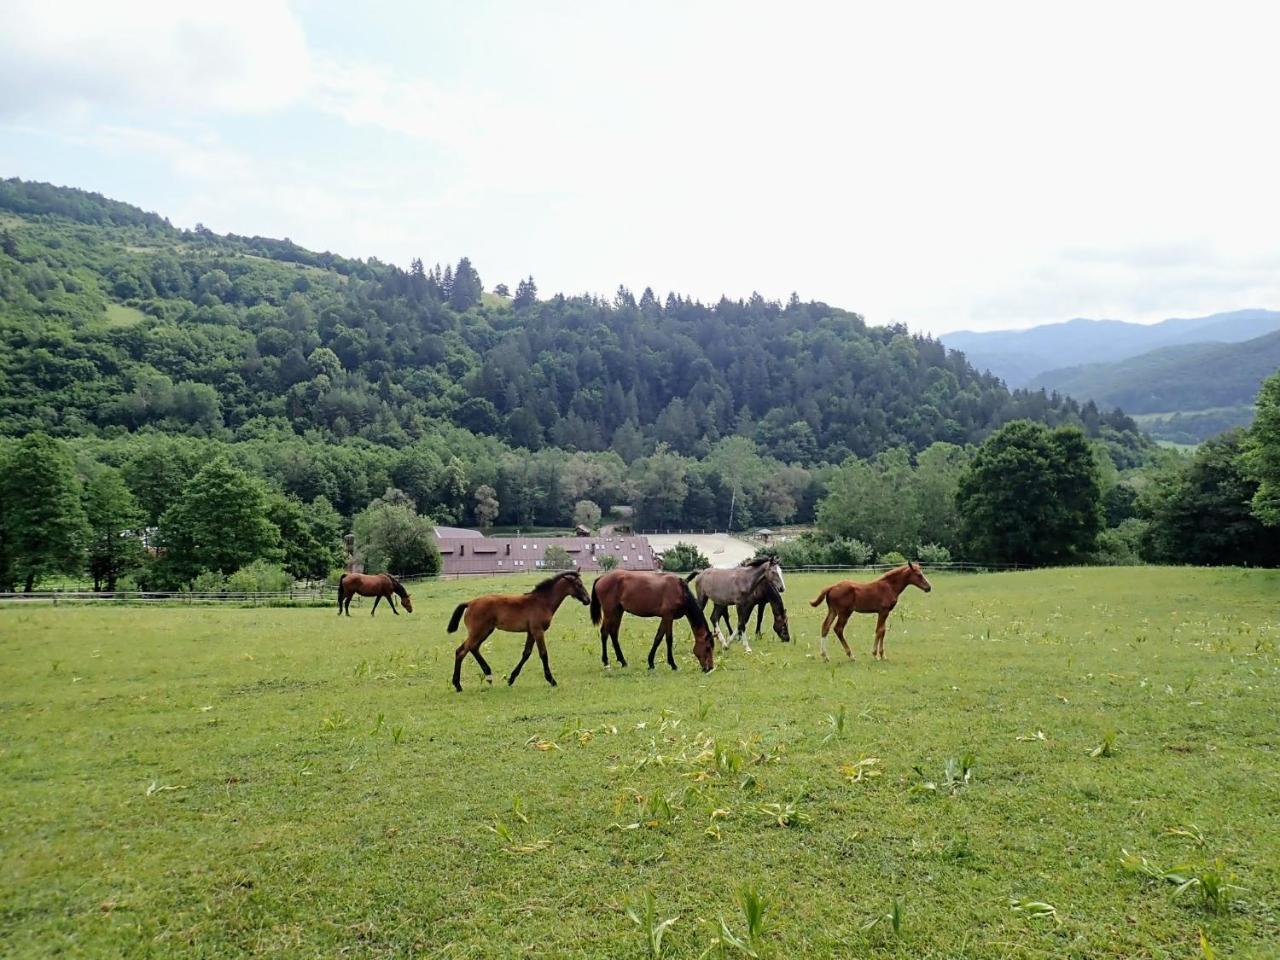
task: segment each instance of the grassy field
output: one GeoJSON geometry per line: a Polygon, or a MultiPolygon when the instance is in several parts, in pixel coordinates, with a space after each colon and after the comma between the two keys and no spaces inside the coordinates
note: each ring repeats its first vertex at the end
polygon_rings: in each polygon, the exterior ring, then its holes
{"type": "MultiPolygon", "coordinates": [[[[815,650],[820,615],[805,603],[829,577],[788,576],[794,645],[763,639],[749,656],[735,646],[708,676],[696,671],[685,627],[678,630],[680,672],[643,667],[653,624],[628,618],[622,632],[630,668],[603,672],[585,608],[566,605],[550,636],[557,689],[547,687],[534,659],[515,686],[484,687],[469,663],[461,696],[448,687],[455,639],[442,630],[453,604],[495,581],[419,585],[416,615],[338,618],[328,609],[10,607],[0,611],[0,948],[3,956],[235,956],[648,957],[648,928],[674,916],[660,948],[666,957],[733,956],[1008,957],[1277,957],[1280,931],[1280,574],[1234,570],[1096,569],[935,578],[932,595],[909,591],[890,623],[886,664],[869,662],[873,617],[854,621],[856,663],[821,664],[815,650]],[[753,942],[741,902],[744,888],[765,901],[753,942]]],[[[485,650],[500,675],[517,661],[520,640],[499,634],[485,650]]]]}

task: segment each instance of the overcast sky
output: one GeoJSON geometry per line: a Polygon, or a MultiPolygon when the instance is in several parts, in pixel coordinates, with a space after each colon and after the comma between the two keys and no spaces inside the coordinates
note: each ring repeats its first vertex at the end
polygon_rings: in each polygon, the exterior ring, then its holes
{"type": "Polygon", "coordinates": [[[1276,60],[1280,7],[1223,3],[709,3],[343,2],[94,3],[6,0],[0,40],[0,174],[88,188],[169,216],[177,225],[290,237],[305,246],[396,262],[474,260],[487,287],[533,274],[542,292],[678,291],[701,298],[802,295],[927,332],[1015,327],[1085,316],[1147,321],[1255,306],[1280,308],[1280,163],[1276,60]]]}

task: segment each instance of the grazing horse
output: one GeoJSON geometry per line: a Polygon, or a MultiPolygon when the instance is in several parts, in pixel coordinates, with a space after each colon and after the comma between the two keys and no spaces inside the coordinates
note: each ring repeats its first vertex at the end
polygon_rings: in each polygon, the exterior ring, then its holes
{"type": "Polygon", "coordinates": [[[685,582],[676,574],[620,570],[613,570],[597,578],[593,584],[590,603],[592,623],[600,626],[603,665],[609,667],[607,644],[610,639],[619,665],[626,667],[626,661],[619,644],[619,628],[624,612],[643,617],[659,617],[661,621],[648,657],[649,670],[654,668],[654,656],[665,635],[668,663],[673,670],[677,669],[673,654],[673,621],[682,616],[687,618],[694,634],[693,652],[705,673],[713,668],[713,644],[705,615],[685,582]]]}
{"type": "Polygon", "coordinates": [[[486,682],[492,683],[492,671],[478,649],[494,630],[527,634],[522,657],[508,678],[508,685],[513,685],[536,643],[547,682],[553,687],[557,685],[549,666],[545,635],[558,608],[567,596],[572,596],[584,605],[591,603],[578,571],[574,570],[558,574],[539,583],[529,593],[516,595],[489,594],[481,596],[456,606],[446,631],[454,634],[465,614],[468,638],[455,649],[455,662],[452,682],[456,691],[461,692],[460,675],[462,661],[469,652],[482,669],[486,682]]]}
{"type": "Polygon", "coordinates": [[[916,562],[909,562],[883,574],[880,578],[869,583],[857,583],[846,579],[826,588],[810,604],[816,608],[826,599],[828,611],[821,630],[821,653],[824,660],[828,660],[826,640],[828,632],[834,622],[835,632],[850,660],[853,656],[843,634],[844,627],[852,612],[878,614],[872,657],[884,660],[884,640],[886,619],[897,604],[899,596],[908,585],[913,585],[926,592],[931,591],[931,586],[916,562]]]}
{"type": "Polygon", "coordinates": [[[413,613],[413,608],[410,596],[398,580],[388,574],[372,574],[344,573],[338,580],[338,613],[350,616],[349,608],[352,597],[356,594],[375,597],[371,615],[373,615],[380,600],[385,597],[394,614],[399,615],[393,595],[400,597],[406,612],[413,613]]]}
{"type": "MultiPolygon", "coordinates": [[[[702,570],[689,575],[686,579],[694,585],[700,607],[705,608],[708,599],[716,606],[740,605],[755,592],[763,581],[769,581],[780,595],[785,589],[785,582],[779,562],[775,557],[763,556],[746,561],[737,568],[702,570]]],[[[740,617],[739,636],[747,652],[751,651],[745,636],[745,617],[740,617]]],[[[731,642],[732,630],[729,639],[720,633],[722,647],[727,648],[731,642]]]]}
{"type": "MultiPolygon", "coordinates": [[[[768,577],[760,580],[754,591],[742,602],[737,605],[739,624],[739,633],[743,635],[745,649],[749,652],[750,648],[745,638],[745,630],[753,612],[757,613],[756,636],[760,635],[764,609],[766,605],[771,607],[773,614],[773,630],[784,643],[790,642],[788,617],[781,596],[768,577]]],[[[714,628],[718,620],[723,620],[727,631],[730,627],[727,605],[716,604],[709,620],[714,628]]]]}

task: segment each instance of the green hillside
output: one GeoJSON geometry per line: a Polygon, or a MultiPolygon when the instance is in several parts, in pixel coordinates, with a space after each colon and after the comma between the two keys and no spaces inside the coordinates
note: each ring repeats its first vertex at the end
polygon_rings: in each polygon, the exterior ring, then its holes
{"type": "Polygon", "coordinates": [[[1058,391],[1105,405],[1117,405],[1135,415],[1163,415],[1145,422],[1144,426],[1166,423],[1174,414],[1183,414],[1183,420],[1171,429],[1202,438],[1230,427],[1249,423],[1251,406],[1263,379],[1280,368],[1280,331],[1240,343],[1200,343],[1167,347],[1113,363],[1091,364],[1051,371],[1034,378],[1032,387],[1058,391]]]}
{"type": "MultiPolygon", "coordinates": [[[[1137,455],[1143,443],[1129,418],[1040,392],[1010,391],[935,340],[911,335],[903,326],[870,327],[855,313],[815,302],[722,299],[712,306],[679,295],[619,290],[613,298],[540,296],[531,277],[506,296],[503,287],[486,288],[469,260],[427,270],[418,259],[408,268],[303,249],[290,241],[176,229],[159,216],[82,191],[11,180],[0,183],[0,436],[40,431],[93,443],[96,457],[124,460],[135,438],[166,434],[243,447],[239,459],[305,499],[322,492],[348,514],[393,481],[442,516],[466,514],[477,482],[499,488],[503,523],[564,522],[561,471],[569,455],[607,457],[617,498],[626,495],[629,466],[655,452],[702,464],[731,436],[751,441],[772,478],[791,477],[787,498],[804,508],[813,468],[895,447],[919,450],[937,441],[974,443],[1008,420],[1027,417],[1052,424],[1077,423],[1112,442],[1119,462],[1137,455]],[[516,461],[507,475],[494,466],[506,458],[516,461]]],[[[663,521],[720,525],[720,481],[708,477],[706,487],[687,494],[689,507],[663,521]]]]}

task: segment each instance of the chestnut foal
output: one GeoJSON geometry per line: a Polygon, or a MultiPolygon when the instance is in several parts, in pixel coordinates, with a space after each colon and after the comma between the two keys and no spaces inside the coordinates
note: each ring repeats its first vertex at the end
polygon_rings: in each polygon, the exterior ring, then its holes
{"type": "Polygon", "coordinates": [[[464,616],[468,634],[466,640],[456,648],[452,683],[456,691],[461,692],[460,675],[462,662],[470,652],[484,672],[486,682],[492,683],[492,671],[478,649],[495,629],[527,634],[523,655],[508,679],[509,686],[514,683],[536,643],[543,666],[545,678],[552,687],[557,685],[550,669],[545,641],[545,633],[562,601],[570,595],[586,606],[591,602],[578,571],[574,570],[558,574],[539,583],[529,593],[517,595],[490,594],[481,596],[457,606],[447,627],[447,632],[454,633],[464,616]]]}
{"type": "Polygon", "coordinates": [[[845,580],[827,587],[810,604],[816,608],[826,599],[828,611],[822,625],[820,645],[823,661],[828,660],[826,639],[833,622],[836,635],[850,660],[853,656],[843,634],[844,628],[852,612],[878,614],[872,657],[884,660],[884,638],[887,618],[897,603],[899,596],[908,585],[913,585],[926,592],[931,591],[931,586],[917,563],[909,562],[904,565],[888,571],[875,581],[862,583],[845,580]]]}

